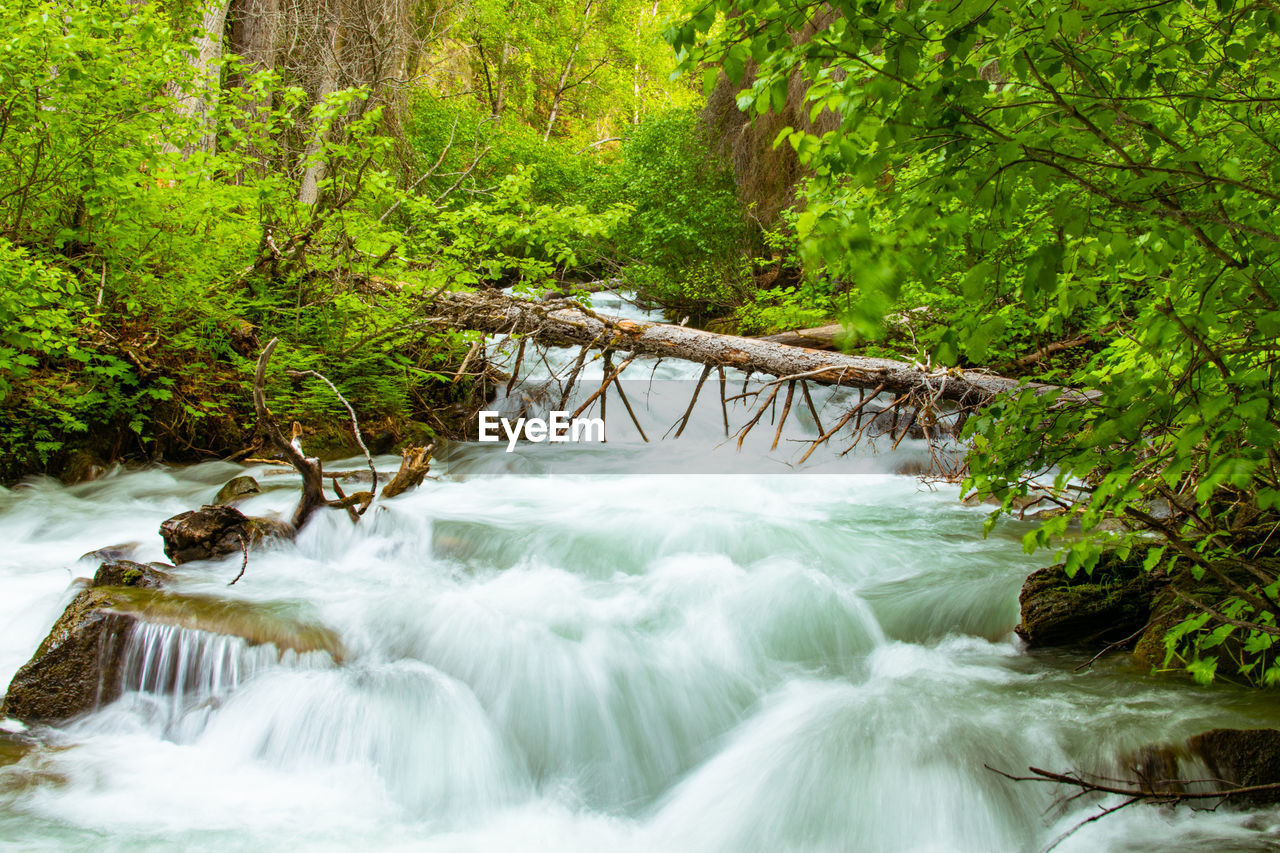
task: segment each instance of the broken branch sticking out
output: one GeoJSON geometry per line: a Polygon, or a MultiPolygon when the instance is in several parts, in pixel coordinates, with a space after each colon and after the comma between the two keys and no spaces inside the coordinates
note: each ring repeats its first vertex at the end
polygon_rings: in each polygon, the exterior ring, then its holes
{"type": "MultiPolygon", "coordinates": [[[[347,410],[350,416],[354,437],[365,457],[372,477],[371,494],[376,494],[378,483],[378,475],[370,453],[362,438],[361,431],[355,410],[337,388],[335,384],[319,372],[312,370],[305,371],[289,371],[290,375],[297,376],[311,376],[324,382],[330,388],[347,410]]],[[[367,504],[359,511],[359,515],[363,515],[368,506],[367,504]]]]}
{"type": "Polygon", "coordinates": [[[327,503],[323,489],[323,475],[321,463],[318,459],[307,458],[302,452],[300,446],[285,440],[268,409],[265,394],[265,374],[271,357],[278,343],[278,338],[272,338],[264,348],[259,358],[254,376],[253,397],[259,428],[264,432],[280,454],[299,472],[303,480],[302,495],[293,515],[292,526],[299,531],[316,508],[327,503]]]}

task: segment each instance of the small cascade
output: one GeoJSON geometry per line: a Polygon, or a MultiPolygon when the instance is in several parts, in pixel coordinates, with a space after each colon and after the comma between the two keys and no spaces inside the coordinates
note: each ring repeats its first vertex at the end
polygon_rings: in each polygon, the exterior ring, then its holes
{"type": "Polygon", "coordinates": [[[328,654],[282,650],[271,644],[251,644],[241,637],[170,625],[138,621],[134,624],[125,643],[119,670],[126,702],[143,700],[158,712],[168,737],[180,740],[202,728],[205,712],[216,707],[235,690],[261,671],[280,667],[308,669],[331,665],[328,654]],[[194,710],[202,719],[194,727],[189,717],[194,710]]]}

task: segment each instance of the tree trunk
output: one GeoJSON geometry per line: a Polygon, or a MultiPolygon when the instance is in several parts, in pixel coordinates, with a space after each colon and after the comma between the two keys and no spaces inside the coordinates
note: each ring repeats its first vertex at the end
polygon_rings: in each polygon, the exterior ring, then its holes
{"type": "MultiPolygon", "coordinates": [[[[549,304],[529,302],[494,293],[463,292],[441,295],[433,306],[438,319],[461,328],[497,334],[519,333],[549,345],[603,348],[662,358],[678,358],[715,367],[730,367],[784,378],[801,378],[823,384],[882,390],[899,394],[918,392],[966,406],[981,406],[995,396],[1019,389],[1020,381],[977,371],[930,369],[915,363],[816,350],[759,339],[717,333],[669,324],[620,320],[561,302],[549,304]]],[[[1062,399],[1084,403],[1095,395],[1090,392],[1068,391],[1062,399]]],[[[1032,384],[1028,386],[1044,392],[1054,386],[1032,384]]]]}
{"type": "MultiPolygon", "coordinates": [[[[317,156],[322,150],[327,140],[328,130],[317,128],[303,158],[308,162],[299,187],[298,200],[303,205],[315,205],[319,198],[319,183],[324,179],[326,171],[326,162],[317,156]]],[[[329,43],[323,46],[323,63],[321,80],[316,101],[320,101],[339,89],[338,35],[335,24],[329,34],[329,43]]]]}
{"type": "Polygon", "coordinates": [[[546,129],[543,138],[544,142],[549,140],[555,122],[565,93],[568,88],[573,65],[582,42],[585,38],[589,27],[589,21],[594,0],[587,0],[585,6],[581,28],[576,36],[564,65],[553,97],[546,129]]]}
{"type": "Polygon", "coordinates": [[[842,324],[836,323],[817,327],[789,331],[760,337],[760,340],[789,345],[825,350],[836,350],[835,340],[843,332],[842,324]]]}
{"type": "MultiPolygon", "coordinates": [[[[195,51],[189,61],[194,73],[193,90],[189,92],[176,92],[180,114],[197,122],[204,131],[196,142],[185,149],[188,154],[197,151],[212,152],[216,140],[212,125],[212,114],[217,104],[219,91],[217,61],[221,58],[223,47],[223,37],[230,0],[219,0],[206,8],[201,20],[200,31],[195,43],[195,51]]],[[[178,149],[166,145],[167,149],[173,151],[178,149]]]]}
{"type": "Polygon", "coordinates": [[[282,0],[234,0],[230,14],[232,21],[230,50],[244,59],[248,70],[253,71],[269,70],[275,67],[278,53],[283,11],[282,0]]]}

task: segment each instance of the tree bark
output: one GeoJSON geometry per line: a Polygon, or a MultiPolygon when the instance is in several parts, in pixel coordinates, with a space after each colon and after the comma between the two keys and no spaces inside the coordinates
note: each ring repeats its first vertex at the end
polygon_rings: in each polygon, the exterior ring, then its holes
{"type": "MultiPolygon", "coordinates": [[[[495,334],[519,333],[548,345],[577,346],[629,352],[652,357],[677,358],[715,367],[729,367],[790,379],[803,378],[820,384],[879,389],[901,395],[914,392],[972,407],[983,405],[995,396],[1015,391],[1024,386],[1017,380],[973,370],[930,369],[915,363],[822,351],[764,340],[717,333],[670,324],[624,320],[598,314],[566,301],[535,303],[496,293],[460,292],[440,295],[433,306],[438,320],[458,327],[495,334]]],[[[1073,402],[1088,402],[1095,394],[1068,390],[1062,399],[1073,402]]],[[[1044,393],[1057,387],[1029,382],[1026,386],[1044,393]]]]}
{"type": "Polygon", "coordinates": [[[585,6],[581,28],[575,38],[559,78],[550,109],[548,122],[543,137],[544,142],[548,141],[552,132],[554,124],[557,118],[564,94],[567,90],[573,65],[581,45],[586,36],[590,23],[590,17],[594,0],[587,0],[585,6]]]}
{"type": "MultiPolygon", "coordinates": [[[[316,128],[303,159],[308,162],[299,186],[298,200],[302,205],[313,206],[319,199],[319,186],[326,173],[326,163],[319,155],[328,139],[331,128],[316,128]]],[[[316,100],[318,102],[339,89],[338,34],[335,27],[329,33],[330,42],[323,47],[322,76],[316,100]]]]}
{"type": "Polygon", "coordinates": [[[230,16],[232,20],[231,51],[243,58],[248,69],[252,71],[270,70],[276,66],[283,17],[282,0],[232,0],[230,16]]]}
{"type": "Polygon", "coordinates": [[[843,326],[838,323],[815,327],[789,331],[760,337],[759,340],[789,345],[825,350],[836,350],[835,339],[843,332],[843,326]]]}
{"type": "Polygon", "coordinates": [[[194,45],[195,50],[189,61],[194,73],[193,90],[189,92],[178,92],[179,112],[186,117],[196,120],[205,131],[197,142],[186,149],[187,154],[197,151],[213,151],[215,139],[212,124],[212,114],[217,104],[219,89],[219,83],[216,65],[223,52],[223,37],[230,0],[219,0],[205,8],[201,21],[200,32],[194,45]]]}

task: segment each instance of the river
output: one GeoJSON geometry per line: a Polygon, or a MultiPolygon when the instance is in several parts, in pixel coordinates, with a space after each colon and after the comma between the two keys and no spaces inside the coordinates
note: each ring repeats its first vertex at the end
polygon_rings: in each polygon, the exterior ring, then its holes
{"type": "MultiPolygon", "coordinates": [[[[1209,689],[1137,671],[1120,655],[1076,673],[1079,657],[1026,651],[1012,633],[1021,581],[1050,555],[1026,556],[1019,541],[1030,525],[1008,520],[983,537],[986,508],[961,506],[958,489],[896,472],[928,455],[920,444],[825,450],[806,470],[789,467],[796,441],[771,454],[767,420],[739,451],[697,443],[719,429],[719,390],[709,390],[705,409],[680,441],[644,443],[626,427],[617,398],[609,399],[609,442],[602,446],[455,446],[424,487],[377,506],[356,528],[339,511],[321,513],[293,543],[253,553],[242,581],[229,588],[240,558],[177,571],[180,590],[262,602],[336,630],[346,650],[340,666],[322,652],[300,655],[179,628],[140,629],[131,640],[137,661],[182,654],[191,677],[180,691],[139,676],[122,699],[77,722],[36,732],[40,746],[0,768],[0,844],[9,849],[162,850],[686,851],[693,853],[1040,850],[1111,800],[1062,803],[1055,786],[1007,781],[984,767],[1122,772],[1126,756],[1146,744],[1177,741],[1210,727],[1280,725],[1270,697],[1225,685],[1209,689]]],[[[265,491],[240,507],[249,514],[288,511],[297,497],[295,478],[216,461],[195,467],[138,467],[70,488],[42,479],[0,493],[0,680],[7,684],[75,592],[70,581],[94,571],[79,555],[113,543],[138,542],[138,560],[163,560],[157,529],[162,519],[210,500],[220,484],[241,472],[258,476],[265,491]]],[[[1056,848],[1065,851],[1265,850],[1280,847],[1278,812],[1132,808],[1083,827],[1056,848]]],[[[660,386],[684,391],[631,401],[653,425],[683,410],[697,365],[638,366],[660,386]]],[[[813,435],[813,424],[796,414],[796,433],[813,435]]],[[[605,295],[596,307],[627,313],[605,295]]]]}

